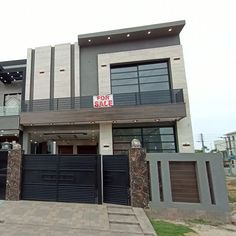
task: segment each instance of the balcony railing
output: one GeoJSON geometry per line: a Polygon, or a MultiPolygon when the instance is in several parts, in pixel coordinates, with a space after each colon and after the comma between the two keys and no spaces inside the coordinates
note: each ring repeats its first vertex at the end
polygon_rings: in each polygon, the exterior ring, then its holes
{"type": "Polygon", "coordinates": [[[5,107],[7,106],[0,106],[0,117],[5,116],[12,116],[19,115],[21,108],[17,106],[7,107],[9,106],[5,107]]]}
{"type": "MultiPolygon", "coordinates": [[[[174,89],[172,90],[166,90],[152,91],[136,93],[129,93],[113,94],[114,102],[114,106],[118,107],[119,106],[131,106],[144,105],[163,104],[172,103],[170,104],[179,103],[184,103],[183,93],[183,89],[174,89]]],[[[63,98],[47,99],[33,100],[32,102],[26,101],[22,108],[22,112],[50,111],[69,110],[74,109],[93,108],[93,96],[84,96],[78,97],[73,98],[69,97],[63,98]]]]}

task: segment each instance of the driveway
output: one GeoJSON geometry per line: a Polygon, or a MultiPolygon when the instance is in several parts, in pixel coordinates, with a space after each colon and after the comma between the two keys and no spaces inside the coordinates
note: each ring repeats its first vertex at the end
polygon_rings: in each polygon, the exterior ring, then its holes
{"type": "Polygon", "coordinates": [[[0,236],[29,236],[40,235],[45,236],[49,235],[64,236],[78,236],[82,235],[91,236],[95,235],[108,236],[122,236],[127,235],[131,236],[138,235],[156,235],[147,217],[142,208],[134,208],[126,206],[110,205],[81,204],[73,203],[42,202],[30,201],[0,201],[0,236]]]}

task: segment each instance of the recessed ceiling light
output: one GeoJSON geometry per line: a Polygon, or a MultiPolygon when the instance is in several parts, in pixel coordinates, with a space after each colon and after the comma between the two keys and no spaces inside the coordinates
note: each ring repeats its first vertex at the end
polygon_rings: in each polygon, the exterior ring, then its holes
{"type": "Polygon", "coordinates": [[[168,31],[171,32],[172,30],[172,28],[169,28],[168,31]]]}
{"type": "Polygon", "coordinates": [[[132,122],[136,122],[135,123],[139,120],[135,120],[132,122]]]}
{"type": "Polygon", "coordinates": [[[156,119],[153,121],[158,122],[160,121],[160,119],[156,119]]]}
{"type": "Polygon", "coordinates": [[[106,39],[110,40],[112,38],[110,36],[106,39]]]}
{"type": "Polygon", "coordinates": [[[17,75],[19,72],[20,71],[17,71],[17,75]]]}
{"type": "Polygon", "coordinates": [[[151,31],[148,31],[147,34],[150,35],[151,33],[151,31]]]}
{"type": "Polygon", "coordinates": [[[125,35],[128,37],[130,37],[130,34],[125,35]]]}
{"type": "Polygon", "coordinates": [[[89,39],[88,42],[91,42],[91,39],[89,39]]]}

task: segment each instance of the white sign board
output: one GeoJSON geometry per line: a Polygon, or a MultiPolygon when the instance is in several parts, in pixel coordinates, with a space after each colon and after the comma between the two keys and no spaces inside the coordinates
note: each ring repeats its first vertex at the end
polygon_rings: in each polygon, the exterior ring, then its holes
{"type": "Polygon", "coordinates": [[[93,107],[96,108],[103,108],[112,107],[113,105],[113,95],[111,94],[109,95],[101,95],[93,96],[93,107]]]}

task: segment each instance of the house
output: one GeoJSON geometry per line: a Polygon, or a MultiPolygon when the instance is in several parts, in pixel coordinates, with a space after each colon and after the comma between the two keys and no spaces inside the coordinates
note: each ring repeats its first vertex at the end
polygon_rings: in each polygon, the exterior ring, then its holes
{"type": "Polygon", "coordinates": [[[220,140],[215,140],[214,143],[216,151],[224,153],[223,154],[225,159],[231,158],[236,156],[236,131],[234,132],[230,132],[225,134],[223,138],[220,140]]]}
{"type": "Polygon", "coordinates": [[[21,131],[19,123],[19,116],[21,105],[21,98],[24,76],[25,78],[26,64],[26,60],[16,60],[14,61],[10,61],[0,62],[0,143],[6,143],[14,141],[20,142],[21,131]]]}
{"type": "Polygon", "coordinates": [[[230,175],[230,176],[234,175],[235,177],[236,173],[236,132],[229,132],[224,135],[221,140],[215,140],[214,143],[216,152],[221,152],[224,158],[224,167],[226,175],[230,175]]]}
{"type": "Polygon", "coordinates": [[[28,49],[26,78],[23,89],[22,104],[22,112],[20,116],[20,124],[23,128],[23,146],[25,153],[33,153],[44,154],[48,153],[69,154],[127,154],[132,139],[139,139],[143,147],[149,152],[194,152],[192,129],[187,86],[185,73],[183,53],[179,35],[185,24],[185,20],[174,22],[87,34],[78,36],[78,42],[49,46],[28,49]]]}

